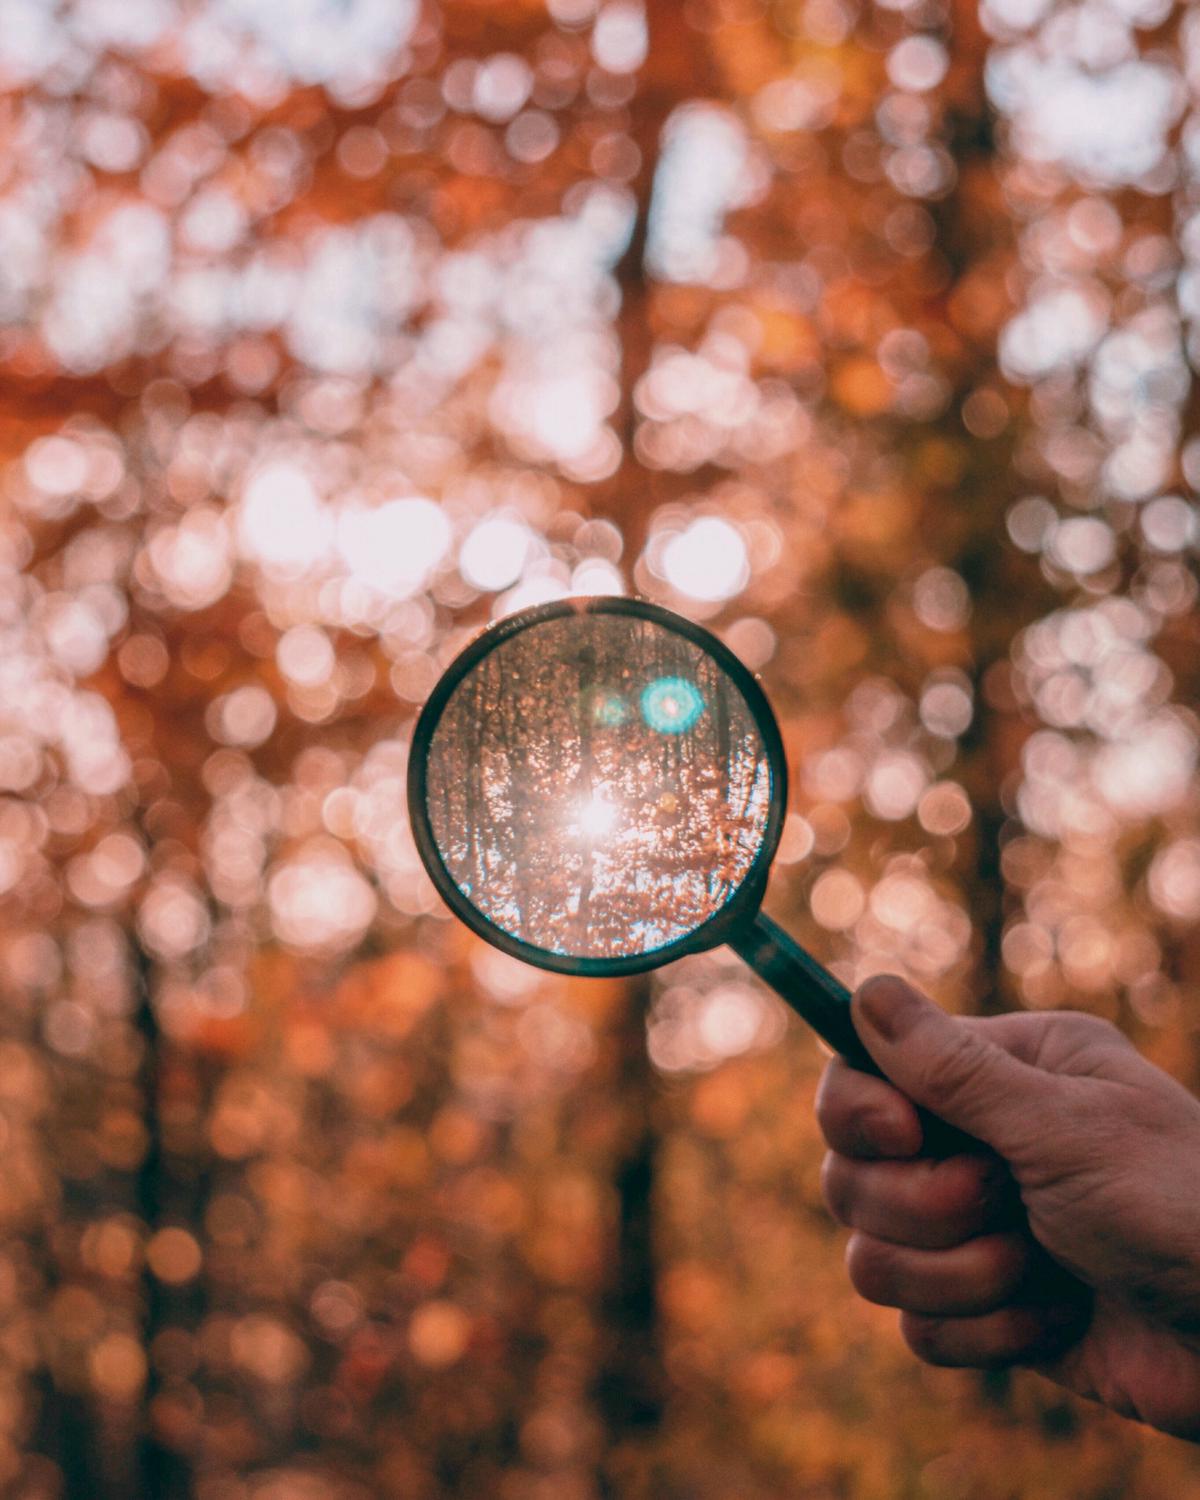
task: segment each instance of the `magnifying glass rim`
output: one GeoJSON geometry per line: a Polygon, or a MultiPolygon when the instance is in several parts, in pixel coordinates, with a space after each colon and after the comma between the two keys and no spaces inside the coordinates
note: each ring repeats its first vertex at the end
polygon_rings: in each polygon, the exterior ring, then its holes
{"type": "Polygon", "coordinates": [[[617,977],[650,970],[685,955],[718,946],[741,921],[753,917],[762,901],[768,872],[782,833],[788,793],[787,764],[782,738],[773,710],[757,678],[718,637],[704,627],[664,607],[638,597],[600,595],[565,598],[529,607],[497,620],[481,631],[448,666],[420,712],[411,743],[407,780],[409,813],[416,846],[425,868],[444,900],[472,931],[509,955],[547,970],[585,977],[617,977]],[[456,689],[477,663],[518,633],[553,620],[584,614],[616,615],[648,620],[690,641],[715,660],[741,693],[763,742],[770,780],[767,823],[754,860],[734,894],[713,914],[680,938],[648,951],[610,957],[590,957],[551,952],[512,935],[481,912],[460,889],[444,863],[429,818],[427,794],[429,748],[444,711],[456,689]]]}

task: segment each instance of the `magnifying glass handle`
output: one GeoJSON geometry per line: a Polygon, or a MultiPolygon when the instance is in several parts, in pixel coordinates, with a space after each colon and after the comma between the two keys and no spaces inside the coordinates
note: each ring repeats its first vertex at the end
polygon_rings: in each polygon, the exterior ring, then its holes
{"type": "MultiPolygon", "coordinates": [[[[850,992],[773,920],[759,910],[753,921],[729,939],[729,944],[769,986],[854,1068],[879,1076],[885,1076],[856,1033],[851,1017],[850,992]]],[[[923,1151],[940,1156],[985,1150],[980,1142],[922,1110],[923,1151]]]]}
{"type": "Polygon", "coordinates": [[[728,939],[730,945],[757,974],[831,1046],[853,1067],[882,1077],[882,1072],[856,1033],[851,1019],[850,992],[794,939],[760,910],[751,922],[728,939]]]}

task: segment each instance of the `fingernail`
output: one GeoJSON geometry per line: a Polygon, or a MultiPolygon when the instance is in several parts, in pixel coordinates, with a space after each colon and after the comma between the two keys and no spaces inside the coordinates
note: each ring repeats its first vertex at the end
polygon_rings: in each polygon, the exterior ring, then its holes
{"type": "Polygon", "coordinates": [[[903,981],[892,976],[885,976],[867,981],[858,992],[858,1011],[861,1016],[882,1039],[893,1042],[900,1040],[916,1022],[922,1007],[921,998],[903,981]]]}

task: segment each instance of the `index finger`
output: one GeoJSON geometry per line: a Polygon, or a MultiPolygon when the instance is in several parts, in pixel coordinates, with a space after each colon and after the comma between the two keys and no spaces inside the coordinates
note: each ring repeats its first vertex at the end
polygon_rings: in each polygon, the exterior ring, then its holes
{"type": "Polygon", "coordinates": [[[923,1130],[916,1108],[909,1099],[885,1079],[859,1071],[840,1058],[832,1058],[827,1065],[818,1086],[815,1104],[818,1123],[829,1147],[842,1156],[861,1159],[903,1158],[913,1156],[922,1148],[923,1130]]]}

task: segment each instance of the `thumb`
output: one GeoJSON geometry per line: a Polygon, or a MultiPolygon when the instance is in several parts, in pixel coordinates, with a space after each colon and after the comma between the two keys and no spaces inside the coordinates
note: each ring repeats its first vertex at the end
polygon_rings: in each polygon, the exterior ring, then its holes
{"type": "Polygon", "coordinates": [[[853,997],[852,1016],[859,1036],[888,1079],[915,1103],[1009,1157],[1019,1141],[1028,1139],[1030,1115],[1045,1102],[1046,1075],[1003,1049],[962,1019],[950,1016],[896,976],[880,975],[865,982],[853,997]]]}

